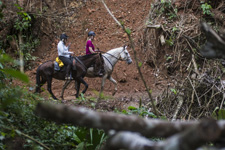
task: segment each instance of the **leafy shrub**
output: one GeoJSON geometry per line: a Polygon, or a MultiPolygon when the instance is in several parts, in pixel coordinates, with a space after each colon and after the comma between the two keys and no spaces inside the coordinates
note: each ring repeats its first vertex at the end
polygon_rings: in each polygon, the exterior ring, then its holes
{"type": "Polygon", "coordinates": [[[0,149],[9,149],[9,147],[15,144],[16,139],[20,139],[23,149],[54,149],[56,150],[73,149],[81,150],[86,149],[92,150],[99,149],[101,145],[104,141],[106,137],[104,131],[96,129],[81,128],[70,125],[65,124],[59,125],[53,122],[50,122],[36,116],[33,111],[37,103],[38,102],[43,100],[43,99],[34,94],[33,94],[28,91],[26,86],[22,87],[14,86],[12,81],[16,78],[27,83],[29,82],[28,77],[24,74],[5,66],[9,63],[13,63],[13,60],[7,55],[0,53],[0,78],[3,79],[0,83],[0,149]]]}
{"type": "Polygon", "coordinates": [[[203,12],[203,14],[213,16],[213,13],[211,12],[212,6],[207,3],[205,3],[201,5],[201,8],[203,12]]]}

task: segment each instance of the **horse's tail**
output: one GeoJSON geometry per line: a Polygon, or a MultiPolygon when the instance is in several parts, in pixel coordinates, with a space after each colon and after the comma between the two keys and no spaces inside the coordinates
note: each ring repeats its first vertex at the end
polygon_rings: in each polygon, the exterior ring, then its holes
{"type": "Polygon", "coordinates": [[[39,93],[40,91],[40,66],[39,66],[36,71],[36,91],[34,92],[39,93]]]}

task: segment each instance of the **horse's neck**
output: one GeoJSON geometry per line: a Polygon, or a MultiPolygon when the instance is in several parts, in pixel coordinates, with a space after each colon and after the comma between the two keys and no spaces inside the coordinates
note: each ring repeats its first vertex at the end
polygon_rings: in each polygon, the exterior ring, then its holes
{"type": "Polygon", "coordinates": [[[97,55],[94,56],[89,58],[89,60],[83,61],[84,65],[88,68],[94,63],[92,62],[95,62],[98,57],[97,55]]]}
{"type": "Polygon", "coordinates": [[[114,67],[117,62],[119,61],[120,55],[120,51],[116,52],[110,52],[109,50],[108,55],[106,52],[105,57],[107,57],[108,60],[106,61],[110,61],[111,65],[114,67]]]}

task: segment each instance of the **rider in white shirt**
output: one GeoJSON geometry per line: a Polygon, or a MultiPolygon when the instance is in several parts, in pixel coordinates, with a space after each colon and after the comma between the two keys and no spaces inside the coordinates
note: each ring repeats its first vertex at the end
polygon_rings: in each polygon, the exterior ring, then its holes
{"type": "Polygon", "coordinates": [[[74,53],[69,51],[70,43],[68,47],[65,45],[67,41],[68,36],[65,34],[61,34],[60,39],[60,40],[57,46],[59,59],[63,62],[66,67],[66,74],[65,79],[72,79],[71,71],[72,69],[72,65],[71,54],[72,54],[74,53]]]}

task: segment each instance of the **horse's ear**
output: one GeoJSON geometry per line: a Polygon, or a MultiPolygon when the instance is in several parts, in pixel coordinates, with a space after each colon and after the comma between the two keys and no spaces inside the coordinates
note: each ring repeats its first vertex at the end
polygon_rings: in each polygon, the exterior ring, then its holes
{"type": "Polygon", "coordinates": [[[127,45],[124,45],[123,47],[124,51],[127,47],[127,45]]]}

